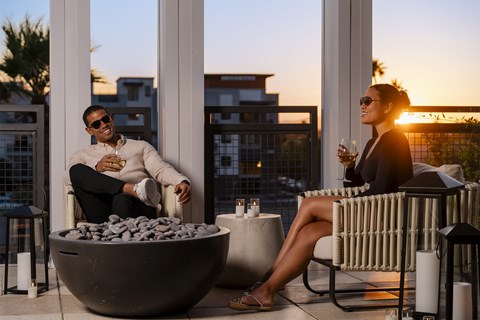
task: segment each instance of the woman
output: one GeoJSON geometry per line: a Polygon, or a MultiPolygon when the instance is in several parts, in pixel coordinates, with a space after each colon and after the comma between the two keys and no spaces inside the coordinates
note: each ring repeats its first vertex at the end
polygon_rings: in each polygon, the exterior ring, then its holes
{"type": "MultiPolygon", "coordinates": [[[[358,196],[395,192],[401,184],[413,177],[412,162],[408,142],[404,134],[395,128],[394,120],[398,118],[403,109],[410,105],[410,101],[406,92],[398,90],[390,84],[376,84],[369,87],[364,96],[360,99],[361,109],[361,123],[370,125],[375,128],[376,136],[369,140],[356,167],[354,162],[347,166],[346,178],[352,181],[349,185],[354,186],[369,183],[370,188],[358,196]]],[[[308,197],[303,201],[293,222],[283,245],[269,272],[247,292],[242,297],[231,300],[228,307],[238,310],[253,310],[266,311],[271,309],[273,302],[273,297],[276,292],[302,273],[308,265],[316,243],[319,239],[332,233],[332,214],[333,202],[342,198],[335,196],[323,196],[319,197],[308,197]]]]}

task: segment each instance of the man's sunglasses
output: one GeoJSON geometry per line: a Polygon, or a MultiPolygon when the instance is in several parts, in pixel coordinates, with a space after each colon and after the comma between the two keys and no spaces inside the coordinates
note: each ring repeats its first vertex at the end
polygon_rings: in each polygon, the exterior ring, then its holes
{"type": "Polygon", "coordinates": [[[110,115],[106,115],[101,118],[101,119],[93,121],[89,126],[90,128],[99,129],[101,125],[101,121],[102,122],[105,124],[107,124],[111,122],[112,121],[112,117],[111,119],[110,115]]]}
{"type": "Polygon", "coordinates": [[[367,106],[368,106],[374,101],[383,101],[381,100],[375,100],[368,96],[365,96],[360,98],[360,105],[365,104],[367,106]]]}

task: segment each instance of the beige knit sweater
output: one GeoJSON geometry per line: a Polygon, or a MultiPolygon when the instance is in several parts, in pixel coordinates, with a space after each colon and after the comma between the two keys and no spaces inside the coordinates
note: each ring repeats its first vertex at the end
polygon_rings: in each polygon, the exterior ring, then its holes
{"type": "MultiPolygon", "coordinates": [[[[126,182],[133,183],[137,183],[147,177],[151,177],[161,184],[166,186],[178,184],[183,181],[191,182],[187,177],[176,171],[174,167],[163,160],[154,147],[145,141],[141,140],[131,140],[121,136],[121,138],[117,143],[118,152],[122,159],[126,159],[126,166],[119,172],[106,171],[102,173],[126,182]]],[[[69,170],[72,165],[80,163],[87,165],[95,169],[95,165],[107,154],[115,154],[116,149],[106,144],[101,143],[90,145],[78,151],[71,156],[68,168],[64,176],[66,185],[70,185],[69,170]]]]}

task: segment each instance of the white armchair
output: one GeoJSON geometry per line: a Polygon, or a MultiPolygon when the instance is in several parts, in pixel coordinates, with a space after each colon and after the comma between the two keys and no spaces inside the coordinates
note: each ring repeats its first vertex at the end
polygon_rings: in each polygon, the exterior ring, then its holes
{"type": "MultiPolygon", "coordinates": [[[[161,210],[157,211],[157,216],[175,217],[180,218],[183,222],[183,206],[178,202],[178,198],[174,191],[174,186],[167,186],[159,185],[158,187],[161,193],[161,210]]],[[[86,219],[84,214],[77,201],[72,186],[65,186],[65,229],[75,228],[80,223],[85,223],[86,219]]]]}
{"type": "MultiPolygon", "coordinates": [[[[337,301],[336,294],[342,293],[395,290],[399,288],[377,288],[357,290],[353,289],[339,290],[335,288],[335,271],[339,270],[348,271],[371,271],[400,272],[401,266],[402,230],[404,210],[404,192],[393,193],[353,198],[345,198],[334,203],[332,236],[321,238],[317,243],[314,250],[312,261],[322,264],[330,268],[329,290],[314,290],[309,283],[307,269],[303,275],[304,286],[310,291],[320,295],[328,293],[333,303],[338,307],[346,311],[391,307],[398,305],[376,304],[343,306],[337,301]]],[[[415,271],[415,254],[420,231],[424,249],[435,250],[438,239],[437,233],[439,217],[438,200],[410,198],[409,209],[409,217],[407,240],[406,271],[415,271]],[[423,216],[422,229],[418,231],[419,221],[419,216],[423,216]],[[424,215],[419,215],[420,210],[425,210],[424,215]]],[[[480,185],[476,183],[467,183],[464,190],[460,190],[461,220],[478,225],[478,216],[480,212],[480,185]]],[[[298,207],[306,197],[321,195],[339,195],[349,197],[364,191],[367,187],[358,188],[343,188],[308,191],[298,195],[298,207]]],[[[447,225],[457,222],[457,213],[456,196],[448,196],[447,201],[447,225]]],[[[469,255],[465,254],[462,259],[470,259],[469,255]]]]}

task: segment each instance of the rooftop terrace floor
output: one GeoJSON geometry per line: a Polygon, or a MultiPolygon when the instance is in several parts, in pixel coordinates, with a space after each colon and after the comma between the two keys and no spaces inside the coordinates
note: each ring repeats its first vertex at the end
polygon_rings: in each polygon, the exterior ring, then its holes
{"type": "MultiPolygon", "coordinates": [[[[162,317],[149,317],[144,319],[277,319],[365,319],[373,320],[378,319],[385,319],[385,309],[357,312],[345,312],[336,307],[330,300],[328,296],[319,296],[309,292],[303,285],[302,278],[298,277],[292,281],[276,295],[274,309],[269,312],[242,312],[229,309],[226,305],[232,299],[241,295],[244,290],[227,289],[214,287],[205,298],[185,313],[162,317]]],[[[8,294],[0,296],[0,319],[5,320],[33,319],[40,320],[62,320],[117,319],[96,314],[89,310],[77,299],[73,296],[58,277],[54,269],[49,269],[50,290],[41,294],[36,299],[30,299],[25,295],[8,294]]],[[[369,284],[375,286],[387,284],[391,286],[398,285],[398,273],[366,272],[354,272],[348,273],[340,272],[337,276],[337,287],[363,287],[369,284]]],[[[352,295],[341,300],[348,303],[363,304],[370,303],[374,300],[383,300],[380,302],[396,302],[397,296],[386,292],[382,292],[371,295],[358,294],[352,295]]],[[[328,285],[328,269],[317,264],[310,264],[310,276],[313,285],[326,289],[328,285]]],[[[3,264],[0,268],[2,278],[4,273],[3,264]]],[[[408,279],[414,279],[414,274],[409,274],[408,279]]],[[[12,281],[8,285],[15,285],[12,281]]]]}

